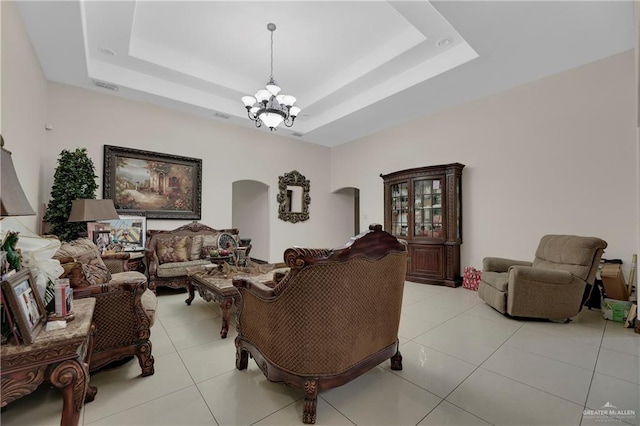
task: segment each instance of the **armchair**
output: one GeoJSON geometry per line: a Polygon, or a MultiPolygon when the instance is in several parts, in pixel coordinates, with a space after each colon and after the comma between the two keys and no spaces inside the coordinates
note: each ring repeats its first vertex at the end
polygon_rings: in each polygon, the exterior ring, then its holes
{"type": "MultiPolygon", "coordinates": [[[[112,362],[136,355],[142,370],[142,376],[154,375],[154,359],[151,353],[150,329],[154,322],[157,301],[154,293],[147,288],[147,279],[145,275],[135,271],[126,271],[127,258],[121,258],[123,272],[111,273],[104,264],[94,243],[87,239],[82,239],[63,243],[54,257],[59,260],[64,270],[61,278],[69,278],[76,299],[94,297],[96,301],[94,320],[97,329],[93,353],[89,369],[93,372],[112,362]]],[[[115,268],[115,264],[111,264],[111,269],[115,268]]]]}
{"type": "Polygon", "coordinates": [[[402,358],[398,349],[398,331],[401,309],[407,254],[406,244],[382,230],[381,225],[371,225],[368,232],[359,235],[343,248],[334,250],[322,249],[288,248],[284,254],[285,263],[292,269],[283,277],[277,277],[278,281],[263,283],[244,277],[234,278],[233,283],[242,297],[234,299],[237,307],[236,367],[240,370],[247,369],[250,353],[269,381],[282,382],[304,391],[303,423],[315,423],[318,391],[344,385],[390,357],[392,369],[402,370],[402,358]]]}
{"type": "Polygon", "coordinates": [[[580,311],[586,286],[593,286],[599,262],[607,243],[599,238],[567,235],[544,235],[541,240],[535,254],[533,262],[491,257],[483,258],[483,270],[478,290],[479,297],[499,312],[517,317],[540,318],[559,320],[573,317],[580,311]]]}

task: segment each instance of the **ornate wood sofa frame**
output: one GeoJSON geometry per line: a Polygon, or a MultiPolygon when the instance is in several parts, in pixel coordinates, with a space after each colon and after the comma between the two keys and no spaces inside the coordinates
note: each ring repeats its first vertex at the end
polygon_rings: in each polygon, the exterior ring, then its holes
{"type": "MultiPolygon", "coordinates": [[[[202,249],[208,247],[227,248],[227,243],[237,248],[239,244],[239,232],[237,228],[216,230],[198,222],[193,222],[171,230],[148,230],[147,235],[147,244],[145,252],[148,264],[149,286],[154,292],[158,286],[164,286],[172,288],[189,288],[189,279],[187,275],[187,268],[210,264],[211,260],[208,256],[202,257],[202,249]],[[173,244],[184,244],[185,252],[169,248],[172,252],[172,256],[167,256],[167,246],[173,244]]],[[[247,257],[250,250],[250,245],[245,252],[247,257]]]]}
{"type": "Polygon", "coordinates": [[[315,423],[318,391],[346,384],[390,357],[392,369],[402,370],[402,358],[398,350],[398,334],[407,257],[406,244],[382,230],[381,225],[370,225],[370,231],[353,238],[344,248],[335,250],[319,249],[289,248],[284,253],[285,264],[292,269],[283,277],[275,277],[276,281],[263,283],[247,277],[234,278],[233,283],[242,297],[234,299],[237,307],[236,368],[242,370],[247,368],[249,353],[270,382],[283,382],[304,391],[303,423],[315,423]]]}

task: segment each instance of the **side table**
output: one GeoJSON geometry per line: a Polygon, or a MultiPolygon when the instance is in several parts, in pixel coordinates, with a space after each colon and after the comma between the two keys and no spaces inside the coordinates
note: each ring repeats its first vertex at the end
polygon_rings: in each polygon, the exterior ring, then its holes
{"type": "Polygon", "coordinates": [[[4,344],[0,349],[1,379],[1,403],[2,407],[32,392],[46,380],[61,390],[63,397],[63,403],[61,419],[61,426],[78,426],[80,412],[84,402],[92,402],[98,389],[89,386],[89,364],[93,347],[95,327],[92,321],[96,298],[74,300],[75,319],[67,323],[67,328],[53,331],[41,331],[31,345],[4,344]]]}

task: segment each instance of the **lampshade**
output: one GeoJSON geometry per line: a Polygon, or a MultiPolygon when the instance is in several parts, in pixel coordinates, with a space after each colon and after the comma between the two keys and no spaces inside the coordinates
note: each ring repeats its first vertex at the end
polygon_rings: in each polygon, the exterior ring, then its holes
{"type": "Polygon", "coordinates": [[[37,214],[32,208],[23,190],[17,177],[15,169],[12,161],[11,152],[1,147],[0,162],[1,167],[0,178],[0,194],[1,216],[24,216],[37,214]]]}
{"type": "Polygon", "coordinates": [[[119,216],[115,209],[112,199],[78,199],[72,201],[72,206],[68,221],[69,222],[87,222],[101,220],[110,220],[119,219],[119,216]]]}

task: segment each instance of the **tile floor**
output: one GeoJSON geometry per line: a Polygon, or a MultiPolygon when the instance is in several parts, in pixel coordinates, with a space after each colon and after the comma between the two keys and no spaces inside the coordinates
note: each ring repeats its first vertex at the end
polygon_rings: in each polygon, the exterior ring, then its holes
{"type": "MultiPolygon", "coordinates": [[[[585,310],[570,323],[522,322],[506,318],[484,304],[473,291],[462,288],[454,289],[406,282],[400,334],[404,370],[392,372],[387,361],[347,385],[320,393],[318,404],[317,425],[551,425],[640,424],[640,336],[616,323],[602,320],[600,312],[585,310]],[[584,414],[585,410],[598,410],[606,404],[614,405],[621,414],[616,418],[584,414]]],[[[92,375],[92,384],[99,388],[95,401],[85,406],[81,418],[83,425],[301,425],[302,392],[268,382],[252,360],[245,371],[235,370],[234,329],[225,340],[219,339],[220,317],[217,304],[204,302],[198,295],[190,308],[184,304],[185,293],[165,291],[159,294],[158,318],[152,330],[153,353],[156,359],[154,376],[141,379],[137,361],[92,375]]],[[[61,400],[58,391],[43,385],[34,393],[11,404],[1,416],[2,425],[58,425],[61,400]]]]}

